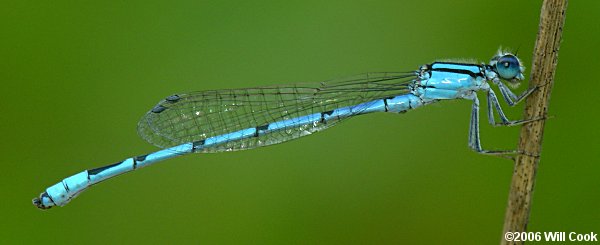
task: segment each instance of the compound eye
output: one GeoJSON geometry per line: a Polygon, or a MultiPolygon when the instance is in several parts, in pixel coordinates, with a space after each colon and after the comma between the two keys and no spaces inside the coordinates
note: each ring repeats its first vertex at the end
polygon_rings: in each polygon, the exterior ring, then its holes
{"type": "Polygon", "coordinates": [[[504,55],[497,60],[496,67],[498,74],[502,79],[511,80],[517,77],[521,72],[520,64],[518,58],[513,55],[504,55]]]}

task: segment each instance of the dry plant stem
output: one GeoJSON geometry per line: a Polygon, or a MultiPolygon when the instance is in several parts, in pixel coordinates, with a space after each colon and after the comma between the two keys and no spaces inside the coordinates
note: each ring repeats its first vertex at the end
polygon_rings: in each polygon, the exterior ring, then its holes
{"type": "MultiPolygon", "coordinates": [[[[554,81],[555,70],[558,59],[558,55],[567,4],[567,0],[545,0],[542,5],[539,29],[533,56],[533,61],[529,86],[539,88],[527,98],[525,107],[524,118],[546,118],[551,91],[554,81]]],[[[531,207],[531,203],[537,169],[539,163],[545,120],[538,120],[525,124],[521,129],[518,151],[523,153],[516,157],[505,218],[501,244],[523,244],[523,241],[506,241],[503,236],[507,232],[526,232],[531,207]]]]}

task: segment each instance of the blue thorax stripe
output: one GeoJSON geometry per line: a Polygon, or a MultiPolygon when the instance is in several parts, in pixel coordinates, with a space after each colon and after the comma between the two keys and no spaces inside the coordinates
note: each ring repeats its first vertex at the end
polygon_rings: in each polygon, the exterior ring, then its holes
{"type": "Polygon", "coordinates": [[[484,68],[480,65],[472,64],[457,63],[447,62],[433,62],[430,66],[431,71],[435,71],[450,72],[470,75],[471,77],[484,76],[483,72],[484,68]]]}

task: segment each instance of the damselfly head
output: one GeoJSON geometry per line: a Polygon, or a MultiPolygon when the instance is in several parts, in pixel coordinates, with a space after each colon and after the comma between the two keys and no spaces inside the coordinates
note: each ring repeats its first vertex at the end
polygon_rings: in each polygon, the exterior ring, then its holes
{"type": "Polygon", "coordinates": [[[525,69],[520,60],[517,56],[511,53],[503,51],[499,51],[497,55],[493,57],[490,63],[491,68],[495,71],[499,78],[508,81],[510,86],[515,87],[519,85],[520,81],[524,79],[523,73],[525,69]]]}

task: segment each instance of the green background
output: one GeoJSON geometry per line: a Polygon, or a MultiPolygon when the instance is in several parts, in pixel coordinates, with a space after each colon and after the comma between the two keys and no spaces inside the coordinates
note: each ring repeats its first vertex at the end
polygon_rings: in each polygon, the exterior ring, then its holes
{"type": "MultiPolygon", "coordinates": [[[[497,244],[500,240],[513,164],[508,160],[475,154],[467,146],[470,101],[446,101],[400,115],[382,113],[356,118],[323,132],[284,144],[242,152],[192,155],[176,159],[97,185],[66,206],[40,212],[29,201],[49,186],[74,173],[157,150],[136,135],[137,120],[165,96],[180,92],[325,80],[370,71],[406,71],[441,58],[471,58],[487,62],[500,46],[517,49],[525,65],[529,66],[538,24],[541,1],[496,1],[213,1],[161,2],[139,1],[31,1],[5,2],[0,12],[1,149],[0,172],[0,243],[102,243],[303,244],[440,244],[497,244]]],[[[547,122],[528,231],[600,232],[600,167],[598,113],[600,81],[597,77],[600,1],[572,1],[569,6],[549,113],[554,117],[547,122]]],[[[484,147],[510,149],[516,146],[519,128],[495,128],[485,124],[481,127],[484,147]]],[[[522,107],[505,108],[510,118],[522,118],[522,107]]]]}

